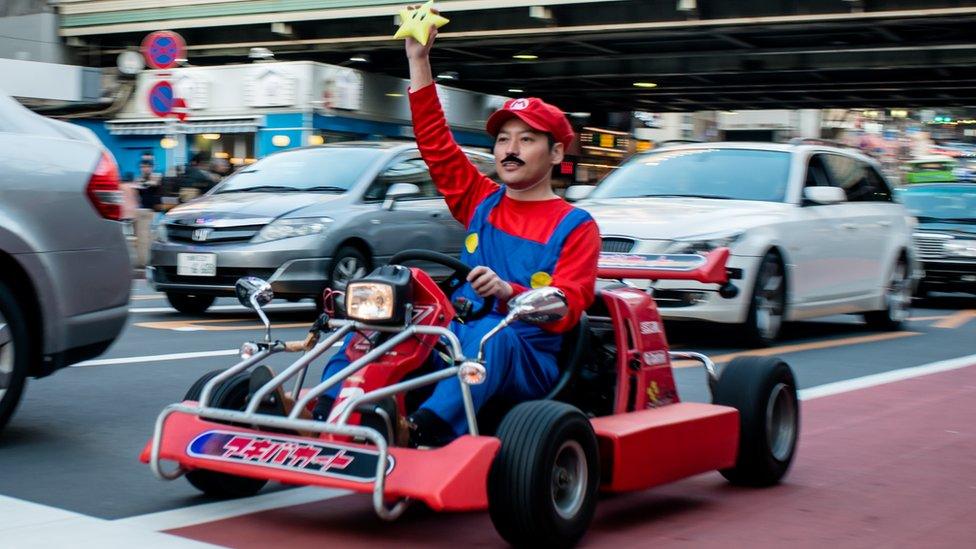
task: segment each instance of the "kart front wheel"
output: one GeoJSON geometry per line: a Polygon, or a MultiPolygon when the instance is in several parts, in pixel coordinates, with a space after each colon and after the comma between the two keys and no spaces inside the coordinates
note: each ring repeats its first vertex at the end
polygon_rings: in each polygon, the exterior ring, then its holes
{"type": "Polygon", "coordinates": [[[501,448],[493,463],[488,480],[489,514],[496,529],[503,538],[514,546],[547,546],[563,547],[573,545],[585,534],[594,514],[600,473],[597,441],[589,420],[576,407],[556,401],[533,401],[518,405],[504,417],[496,435],[501,439],[501,448]]]}
{"type": "MultiPolygon", "coordinates": [[[[196,469],[186,472],[186,479],[196,488],[208,496],[223,499],[253,496],[267,484],[267,479],[256,479],[201,469],[196,469]]],[[[241,411],[245,409],[249,388],[250,371],[245,371],[231,377],[216,387],[212,393],[209,405],[218,408],[241,411]]],[[[225,370],[215,370],[205,374],[192,385],[183,399],[198,401],[205,384],[225,370]]]]}
{"type": "Polygon", "coordinates": [[[775,484],[785,475],[794,457],[799,430],[799,408],[795,379],[791,368],[783,361],[774,357],[740,357],[733,360],[722,370],[714,391],[713,400],[715,404],[734,407],[739,411],[740,419],[739,447],[735,465],[728,469],[720,470],[721,474],[733,484],[753,486],[767,486],[775,484]]]}

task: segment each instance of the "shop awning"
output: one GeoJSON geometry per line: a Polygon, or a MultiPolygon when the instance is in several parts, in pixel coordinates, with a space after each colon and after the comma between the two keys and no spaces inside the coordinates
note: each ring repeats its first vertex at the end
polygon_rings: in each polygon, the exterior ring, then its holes
{"type": "Polygon", "coordinates": [[[178,132],[189,134],[219,133],[223,134],[232,133],[253,133],[265,125],[264,116],[257,116],[253,117],[245,117],[189,120],[183,123],[175,124],[171,121],[160,119],[116,119],[106,122],[107,128],[112,135],[165,135],[178,132]]]}

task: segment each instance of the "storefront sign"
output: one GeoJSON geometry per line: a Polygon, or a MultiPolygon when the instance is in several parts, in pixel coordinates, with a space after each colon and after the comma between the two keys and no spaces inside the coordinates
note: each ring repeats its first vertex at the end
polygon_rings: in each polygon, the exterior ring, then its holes
{"type": "Polygon", "coordinates": [[[327,111],[334,109],[357,111],[362,109],[363,95],[363,77],[357,70],[341,67],[327,67],[322,82],[322,100],[323,108],[327,111]]]}
{"type": "Polygon", "coordinates": [[[248,76],[245,86],[245,103],[251,107],[272,107],[291,106],[296,103],[296,93],[297,83],[296,79],[291,73],[280,68],[261,67],[253,70],[248,76]]]}

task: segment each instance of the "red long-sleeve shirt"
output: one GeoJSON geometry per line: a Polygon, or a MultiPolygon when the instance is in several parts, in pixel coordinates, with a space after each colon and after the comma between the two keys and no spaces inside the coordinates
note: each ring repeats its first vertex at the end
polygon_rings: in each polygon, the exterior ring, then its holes
{"type": "MultiPolygon", "coordinates": [[[[434,183],[445,199],[454,217],[467,228],[477,207],[483,199],[498,189],[498,184],[478,171],[452,137],[433,84],[409,93],[415,134],[421,154],[429,168],[434,183]]],[[[550,331],[563,332],[573,327],[594,298],[597,263],[601,245],[598,226],[591,220],[580,225],[567,237],[553,273],[551,285],[565,292],[570,312],[565,319],[544,326],[550,331]]],[[[489,215],[489,222],[496,228],[514,236],[541,243],[546,243],[562,219],[574,208],[560,198],[541,201],[518,201],[505,195],[489,215]]],[[[516,295],[527,290],[525,286],[509,281],[516,295]]]]}

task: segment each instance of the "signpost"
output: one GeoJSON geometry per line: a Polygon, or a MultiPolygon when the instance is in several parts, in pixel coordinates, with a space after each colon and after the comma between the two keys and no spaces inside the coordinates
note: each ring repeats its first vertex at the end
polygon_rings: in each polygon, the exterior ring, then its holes
{"type": "MultiPolygon", "coordinates": [[[[175,174],[175,164],[184,160],[185,142],[185,129],[181,126],[188,116],[188,109],[185,100],[176,96],[172,83],[166,79],[169,75],[159,74],[163,78],[152,85],[147,95],[147,101],[150,111],[156,116],[167,119],[167,139],[175,139],[176,147],[166,147],[166,173],[171,176],[175,174]]],[[[171,31],[156,31],[146,36],[141,45],[141,51],[148,67],[161,70],[170,69],[185,61],[186,55],[186,43],[179,34],[171,31]]]]}

